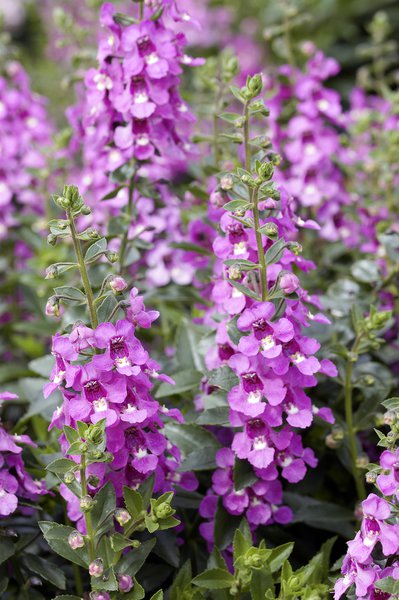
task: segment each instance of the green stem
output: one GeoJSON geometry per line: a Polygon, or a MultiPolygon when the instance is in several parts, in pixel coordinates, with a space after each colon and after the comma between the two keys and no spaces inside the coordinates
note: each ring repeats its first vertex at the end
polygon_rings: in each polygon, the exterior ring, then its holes
{"type": "MultiPolygon", "coordinates": [[[[91,512],[90,511],[84,512],[84,516],[86,527],[87,536],[89,544],[89,556],[91,562],[96,558],[94,542],[94,534],[91,516],[91,512]]],[[[86,458],[84,454],[82,454],[80,466],[81,486],[82,498],[88,495],[87,483],[86,474],[86,458]]]]}
{"type": "Polygon", "coordinates": [[[288,63],[295,67],[296,66],[296,62],[294,54],[292,48],[290,30],[290,24],[288,15],[289,7],[287,0],[283,0],[282,5],[283,3],[283,21],[284,41],[286,48],[288,63]]]}
{"type": "MultiPolygon", "coordinates": [[[[260,221],[258,203],[258,189],[253,187],[251,199],[255,233],[257,246],[258,256],[260,266],[259,271],[259,276],[261,284],[261,293],[262,301],[266,300],[268,295],[267,278],[267,272],[263,244],[262,235],[260,231],[260,221]]],[[[249,141],[249,104],[247,101],[244,106],[244,140],[245,162],[245,169],[250,172],[251,169],[251,151],[249,141]]]]}
{"type": "Polygon", "coordinates": [[[260,224],[258,204],[258,191],[255,187],[252,194],[253,216],[257,247],[259,263],[260,264],[259,273],[261,285],[261,293],[262,301],[266,301],[268,293],[267,280],[267,273],[264,250],[263,245],[262,235],[260,231],[260,224]]]}
{"type": "Polygon", "coordinates": [[[127,228],[123,236],[119,253],[119,274],[123,274],[124,264],[124,259],[127,247],[128,242],[129,230],[132,218],[133,206],[134,191],[135,185],[135,175],[133,175],[130,182],[128,190],[128,203],[126,212],[127,218],[127,228]]]}
{"type": "Polygon", "coordinates": [[[67,210],[67,217],[70,223],[70,227],[72,239],[83,285],[85,291],[92,329],[95,329],[98,325],[98,321],[97,312],[95,306],[94,297],[89,278],[81,247],[76,228],[73,215],[71,210],[67,210]]]}
{"type": "MultiPolygon", "coordinates": [[[[366,492],[363,478],[357,464],[357,446],[356,433],[353,421],[353,388],[352,383],[353,367],[353,363],[349,358],[346,365],[344,384],[345,414],[348,436],[348,441],[351,458],[353,478],[354,478],[356,487],[358,500],[361,501],[366,497],[366,492]]],[[[356,353],[356,351],[360,340],[358,337],[353,346],[351,353],[356,353]]]]}
{"type": "Polygon", "coordinates": [[[144,16],[144,0],[141,0],[140,3],[140,10],[139,17],[140,23],[143,20],[144,16]]]}

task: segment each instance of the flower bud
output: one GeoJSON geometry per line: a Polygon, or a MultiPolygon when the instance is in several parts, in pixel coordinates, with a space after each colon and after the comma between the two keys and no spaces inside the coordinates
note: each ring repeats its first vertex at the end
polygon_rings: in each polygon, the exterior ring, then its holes
{"type": "Polygon", "coordinates": [[[47,237],[47,243],[53,246],[56,244],[57,240],[57,236],[53,234],[49,234],[47,237]]]}
{"type": "Polygon", "coordinates": [[[155,507],[154,510],[155,515],[157,519],[165,519],[171,516],[175,512],[174,510],[169,503],[163,501],[160,505],[155,507]]]}
{"type": "Polygon", "coordinates": [[[64,311],[63,307],[59,304],[59,300],[54,296],[53,296],[48,299],[45,309],[45,314],[48,316],[52,316],[58,318],[61,316],[64,311]]]}
{"type": "Polygon", "coordinates": [[[284,294],[289,295],[293,293],[300,287],[300,283],[298,277],[292,273],[285,273],[280,279],[280,289],[284,294]]]}
{"type": "Polygon", "coordinates": [[[90,599],[91,600],[110,600],[110,596],[107,592],[103,591],[93,591],[95,592],[91,592],[89,597],[90,599]]]}
{"type": "Polygon", "coordinates": [[[220,181],[220,186],[222,190],[227,191],[232,189],[233,185],[233,177],[229,174],[227,174],[222,177],[220,181]]]}
{"type": "Polygon", "coordinates": [[[80,507],[82,511],[83,512],[87,512],[91,511],[94,506],[95,502],[91,496],[87,495],[80,499],[80,507]]]}
{"type": "Polygon", "coordinates": [[[262,231],[267,237],[274,238],[277,236],[278,232],[278,228],[276,224],[272,222],[268,222],[262,227],[262,231]]]}
{"type": "Polygon", "coordinates": [[[87,431],[85,438],[87,441],[95,445],[99,445],[103,440],[104,434],[104,432],[101,426],[95,425],[91,425],[87,431]]]}
{"type": "Polygon", "coordinates": [[[343,429],[340,425],[336,425],[334,426],[333,426],[331,434],[333,439],[338,442],[343,441],[345,434],[343,429]]]}
{"type": "Polygon", "coordinates": [[[76,531],[71,532],[68,537],[68,543],[70,547],[74,550],[75,550],[84,546],[85,542],[83,537],[80,532],[76,531]]]}
{"type": "Polygon", "coordinates": [[[262,181],[269,181],[272,177],[274,172],[274,168],[272,163],[270,162],[265,162],[267,163],[262,163],[259,167],[257,173],[259,177],[262,181]]]}
{"type": "Polygon", "coordinates": [[[383,420],[384,418],[384,424],[387,425],[392,425],[395,423],[396,419],[396,413],[393,411],[387,411],[384,415],[383,420]]]}
{"type": "Polygon", "coordinates": [[[116,252],[110,251],[109,251],[105,253],[105,255],[107,259],[110,263],[114,263],[118,261],[119,260],[119,256],[116,252]]]}
{"type": "Polygon", "coordinates": [[[254,98],[259,95],[262,90],[263,86],[262,76],[259,74],[255,74],[254,76],[250,77],[248,77],[246,87],[249,93],[249,98],[254,98]]]}
{"type": "Polygon", "coordinates": [[[109,285],[115,294],[118,294],[122,292],[127,289],[127,284],[124,278],[119,276],[115,276],[109,281],[109,285]]]}
{"type": "Polygon", "coordinates": [[[58,277],[59,275],[59,273],[57,267],[54,265],[52,265],[46,269],[46,272],[45,279],[54,279],[58,277]]]}
{"type": "Polygon", "coordinates": [[[86,230],[86,234],[90,237],[91,240],[96,240],[100,238],[100,236],[97,230],[91,227],[86,230]]]}
{"type": "Polygon", "coordinates": [[[76,479],[75,474],[73,471],[70,471],[64,474],[64,482],[67,484],[72,484],[75,480],[76,479]]]}
{"type": "Polygon", "coordinates": [[[83,205],[81,209],[81,214],[86,216],[91,214],[92,211],[90,207],[86,205],[83,205]]]}
{"type": "Polygon", "coordinates": [[[360,469],[362,469],[366,468],[370,461],[368,455],[364,453],[361,453],[356,459],[356,467],[360,469]]]}
{"type": "Polygon", "coordinates": [[[376,482],[377,478],[377,473],[373,471],[369,471],[366,475],[366,482],[370,484],[374,484],[376,482]]]}
{"type": "Polygon", "coordinates": [[[89,485],[94,488],[97,488],[100,482],[100,478],[99,477],[94,475],[90,475],[87,480],[88,485],[89,485]]]}
{"type": "Polygon", "coordinates": [[[104,567],[103,562],[101,558],[97,558],[89,564],[89,574],[94,577],[101,577],[104,571],[104,567]]]}
{"type": "Polygon", "coordinates": [[[118,575],[118,583],[119,591],[123,593],[127,593],[131,591],[134,585],[134,584],[133,580],[131,576],[127,574],[120,574],[122,575],[118,575]]]}
{"type": "Polygon", "coordinates": [[[337,449],[340,445],[340,443],[336,440],[333,438],[332,434],[328,434],[325,439],[325,443],[327,447],[333,450],[337,449]]]}
{"type": "Polygon", "coordinates": [[[131,517],[129,513],[126,509],[120,508],[119,508],[115,510],[114,515],[115,520],[122,526],[126,525],[131,519],[131,517]]]}
{"type": "Polygon", "coordinates": [[[228,269],[228,278],[234,280],[238,280],[241,278],[242,274],[241,267],[240,269],[239,265],[231,265],[228,269]]]}

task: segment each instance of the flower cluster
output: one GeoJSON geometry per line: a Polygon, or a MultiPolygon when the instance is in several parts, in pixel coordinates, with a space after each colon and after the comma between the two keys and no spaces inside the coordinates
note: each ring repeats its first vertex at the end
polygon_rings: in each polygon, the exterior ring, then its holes
{"type": "MultiPolygon", "coordinates": [[[[304,477],[308,466],[316,466],[317,461],[312,450],[303,447],[301,437],[295,430],[310,427],[315,415],[330,423],[334,420],[330,409],[316,407],[304,390],[317,384],[316,373],[335,376],[336,368],[328,359],[319,360],[315,355],[321,346],[316,340],[305,335],[304,330],[311,322],[328,323],[328,319],[320,312],[311,313],[312,304],[320,308],[317,298],[312,297],[303,289],[293,269],[307,270],[314,267],[313,263],[299,256],[300,245],[293,240],[298,226],[318,229],[316,222],[299,220],[293,211],[293,200],[284,189],[277,190],[270,181],[273,174],[273,162],[257,163],[257,175],[239,168],[238,175],[223,175],[217,190],[212,194],[208,217],[219,225],[219,232],[212,245],[216,259],[213,272],[213,284],[210,294],[212,304],[203,321],[216,330],[216,343],[205,356],[208,371],[231,370],[235,384],[231,386],[227,396],[231,426],[234,432],[230,436],[231,449],[225,448],[218,456],[218,468],[214,475],[212,490],[202,506],[203,516],[213,517],[215,506],[214,494],[222,496],[224,507],[233,514],[245,514],[252,525],[289,521],[291,513],[289,508],[277,508],[282,500],[281,476],[290,482],[298,482],[304,477]],[[247,461],[257,483],[248,487],[234,490],[232,471],[234,460],[247,461]],[[245,195],[243,183],[250,183],[251,199],[245,195]],[[262,195],[260,200],[256,199],[258,193],[262,195]]],[[[254,85],[255,77],[249,79],[243,95],[254,85]]],[[[208,390],[211,399],[214,388],[211,383],[208,390]]]]}
{"type": "MultiPolygon", "coordinates": [[[[177,472],[180,461],[180,453],[177,447],[169,443],[162,432],[164,419],[169,417],[182,423],[182,415],[178,409],[169,409],[155,401],[151,395],[154,380],[173,382],[168,376],[159,373],[159,365],[153,361],[136,336],[136,327],[149,328],[158,315],[157,311],[146,311],[142,298],[134,287],[131,293],[126,318],[115,323],[100,323],[95,330],[81,324],[76,324],[69,335],[56,335],[53,339],[52,353],[56,358],[50,381],[45,388],[45,396],[49,395],[57,388],[62,391],[63,403],[55,412],[50,427],[62,428],[66,425],[76,428],[78,421],[94,424],[105,418],[106,451],[110,453],[110,462],[91,465],[87,471],[97,479],[92,490],[97,489],[107,481],[112,481],[118,499],[122,498],[123,486],[135,487],[147,479],[150,475],[155,474],[155,492],[170,490],[174,483],[192,491],[198,485],[194,474],[177,472]]],[[[60,491],[68,501],[68,512],[71,520],[81,519],[79,501],[63,484],[60,491]]],[[[61,446],[64,452],[69,448],[68,442],[63,433],[60,439],[61,446]]]]}
{"type": "MultiPolygon", "coordinates": [[[[0,517],[7,517],[16,511],[19,504],[22,511],[30,510],[23,507],[23,501],[33,502],[37,502],[40,496],[48,493],[44,480],[35,480],[30,476],[26,470],[23,458],[22,459],[23,446],[37,447],[28,435],[9,434],[0,422],[0,517]]],[[[18,398],[15,394],[5,392],[0,394],[0,401],[8,400],[18,398]]]]}
{"type": "Polygon", "coordinates": [[[0,240],[6,239],[9,229],[18,225],[20,214],[43,214],[43,201],[40,189],[41,184],[37,173],[46,167],[46,158],[43,150],[50,145],[50,137],[52,130],[48,117],[44,99],[32,92],[27,74],[19,63],[14,61],[6,63],[4,76],[0,77],[0,147],[1,151],[0,188],[0,240]]]}
{"type": "Polygon", "coordinates": [[[80,186],[94,210],[93,217],[95,222],[101,223],[105,208],[112,214],[118,214],[121,208],[127,201],[126,190],[121,191],[115,198],[100,205],[98,201],[113,189],[114,185],[109,179],[109,175],[130,161],[135,160],[140,166],[139,173],[152,179],[168,178],[177,171],[185,169],[185,163],[192,149],[189,139],[190,125],[194,118],[187,105],[180,97],[179,86],[182,65],[192,65],[202,62],[198,59],[193,59],[184,53],[185,36],[167,27],[162,16],[152,20],[153,11],[146,7],[142,22],[122,26],[113,4],[105,3],[101,10],[101,23],[103,30],[99,43],[98,56],[99,66],[88,70],[83,85],[80,90],[80,101],[68,111],[68,117],[74,131],[70,147],[72,155],[82,151],[82,167],[79,172],[80,186]]]}
{"type": "Polygon", "coordinates": [[[397,520],[397,505],[399,492],[398,471],[399,450],[385,450],[380,457],[381,472],[375,481],[384,498],[372,492],[362,503],[362,520],[361,527],[353,540],[348,543],[348,552],[344,559],[342,567],[343,578],[338,579],[335,585],[335,600],[338,600],[354,584],[357,598],[391,598],[390,594],[386,593],[375,587],[377,581],[390,577],[399,581],[399,563],[397,556],[399,545],[399,524],[397,520]]]}
{"type": "Polygon", "coordinates": [[[303,50],[309,58],[303,70],[287,65],[279,67],[276,80],[271,78],[268,84],[276,91],[268,104],[271,112],[272,136],[273,142],[284,160],[280,180],[295,200],[297,206],[313,211],[321,225],[320,235],[331,242],[340,239],[340,229],[342,225],[342,206],[350,202],[350,198],[345,188],[343,174],[333,157],[341,152],[341,144],[338,127],[343,127],[345,120],[342,109],[339,94],[325,86],[325,81],[339,72],[339,65],[334,59],[326,57],[310,42],[303,44],[303,50]],[[282,122],[281,114],[290,114],[287,122],[282,122]]]}

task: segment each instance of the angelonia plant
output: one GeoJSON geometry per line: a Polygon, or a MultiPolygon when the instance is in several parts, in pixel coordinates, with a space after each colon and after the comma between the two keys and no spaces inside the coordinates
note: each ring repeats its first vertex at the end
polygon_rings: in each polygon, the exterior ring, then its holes
{"type": "MultiPolygon", "coordinates": [[[[357,30],[344,2],[314,5],[311,20],[305,8],[290,0],[278,3],[176,0],[45,0],[21,5],[17,15],[6,7],[0,33],[0,330],[0,597],[5,600],[328,600],[394,600],[399,597],[398,449],[399,429],[399,369],[398,80],[395,6],[375,13],[359,39],[348,41],[343,53],[336,22],[348,17],[349,31],[357,30]],[[21,50],[17,60],[10,43],[12,37],[21,50]]],[[[356,8],[361,24],[370,19],[368,2],[356,8]]]]}

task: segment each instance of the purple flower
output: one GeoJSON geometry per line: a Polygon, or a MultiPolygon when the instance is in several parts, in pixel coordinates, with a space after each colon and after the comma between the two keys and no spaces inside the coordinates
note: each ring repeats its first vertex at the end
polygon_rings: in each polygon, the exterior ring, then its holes
{"type": "Polygon", "coordinates": [[[398,498],[399,486],[399,447],[394,452],[387,450],[382,453],[380,459],[380,465],[384,470],[377,478],[377,484],[383,494],[387,496],[396,495],[398,498]]]}

